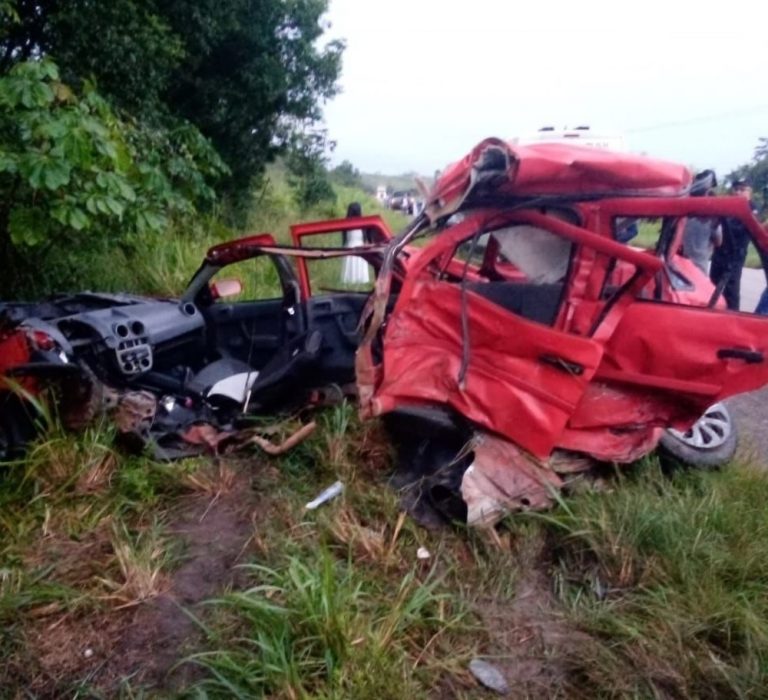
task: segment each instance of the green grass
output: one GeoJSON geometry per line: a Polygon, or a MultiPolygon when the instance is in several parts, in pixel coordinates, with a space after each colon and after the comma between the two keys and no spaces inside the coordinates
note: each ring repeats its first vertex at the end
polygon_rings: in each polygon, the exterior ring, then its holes
{"type": "Polygon", "coordinates": [[[554,577],[563,603],[573,624],[591,640],[572,660],[580,691],[592,696],[653,697],[763,697],[768,683],[768,536],[768,481],[764,472],[736,465],[716,473],[684,472],[667,477],[652,463],[621,481],[607,493],[584,495],[565,501],[555,513],[541,518],[555,556],[554,577]]]}
{"type": "MultiPolygon", "coordinates": [[[[763,473],[737,464],[717,472],[678,471],[666,475],[653,458],[624,471],[602,491],[568,495],[552,513],[511,516],[494,539],[458,528],[429,533],[399,514],[396,496],[385,482],[391,455],[376,423],[359,423],[352,406],[344,405],[318,413],[318,428],[309,439],[284,456],[220,464],[216,475],[205,458],[168,466],[114,452],[108,427],[98,427],[77,438],[55,430],[35,446],[25,462],[9,466],[0,485],[0,595],[1,649],[7,662],[0,673],[0,687],[35,687],[34,640],[43,619],[113,615],[118,606],[139,604],[170,584],[181,544],[167,533],[166,520],[178,498],[191,489],[215,501],[224,470],[247,476],[259,495],[254,545],[242,560],[239,588],[223,591],[195,613],[203,634],[177,661],[197,667],[200,674],[179,691],[190,697],[380,698],[427,697],[437,688],[452,697],[484,697],[466,670],[470,659],[481,654],[514,668],[529,639],[554,624],[560,634],[548,637],[522,661],[558,668],[545,695],[575,697],[760,697],[768,682],[768,481],[763,473]],[[516,609],[519,587],[535,571],[541,580],[542,609],[522,622],[492,622],[516,609]],[[303,505],[336,478],[345,482],[345,494],[313,512],[303,505]],[[432,556],[423,562],[415,557],[418,547],[426,547],[432,556]]],[[[46,689],[61,692],[87,680],[69,677],[46,689]]],[[[540,686],[519,686],[535,698],[540,686]]],[[[140,685],[125,690],[141,695],[140,685]]]]}

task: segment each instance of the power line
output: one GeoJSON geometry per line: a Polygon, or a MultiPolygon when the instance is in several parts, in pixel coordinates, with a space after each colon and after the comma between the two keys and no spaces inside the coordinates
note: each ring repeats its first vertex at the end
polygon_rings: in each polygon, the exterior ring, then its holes
{"type": "Polygon", "coordinates": [[[758,113],[768,110],[768,104],[766,104],[745,109],[698,117],[684,120],[665,122],[654,125],[627,129],[625,133],[639,133],[669,128],[673,128],[695,124],[715,121],[758,113]]]}

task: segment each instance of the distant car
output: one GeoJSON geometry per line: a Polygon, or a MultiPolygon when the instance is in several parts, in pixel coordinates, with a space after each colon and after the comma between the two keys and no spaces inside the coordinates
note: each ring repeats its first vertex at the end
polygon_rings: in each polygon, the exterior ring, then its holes
{"type": "Polygon", "coordinates": [[[389,208],[393,210],[404,210],[407,205],[408,199],[408,192],[404,191],[399,191],[392,194],[389,199],[389,208]]]}

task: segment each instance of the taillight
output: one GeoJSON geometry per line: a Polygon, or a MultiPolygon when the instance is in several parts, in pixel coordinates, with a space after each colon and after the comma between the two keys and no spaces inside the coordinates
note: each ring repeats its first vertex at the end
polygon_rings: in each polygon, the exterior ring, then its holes
{"type": "Polygon", "coordinates": [[[45,351],[50,351],[56,349],[56,344],[53,338],[43,331],[37,330],[30,330],[27,335],[33,347],[38,350],[45,351]]]}

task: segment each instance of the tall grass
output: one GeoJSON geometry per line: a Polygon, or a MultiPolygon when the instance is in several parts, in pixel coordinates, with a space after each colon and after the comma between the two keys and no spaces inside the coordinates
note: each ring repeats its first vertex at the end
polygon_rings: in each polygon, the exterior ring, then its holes
{"type": "Polygon", "coordinates": [[[564,502],[555,514],[544,517],[556,560],[555,577],[559,593],[575,625],[591,636],[593,643],[582,649],[576,665],[580,688],[596,696],[677,697],[684,698],[765,697],[768,679],[768,479],[762,471],[736,467],[713,473],[687,472],[666,476],[653,464],[635,478],[627,478],[608,493],[583,495],[564,502]]]}

